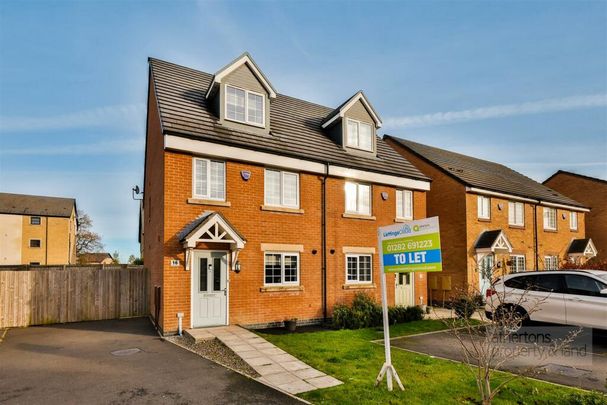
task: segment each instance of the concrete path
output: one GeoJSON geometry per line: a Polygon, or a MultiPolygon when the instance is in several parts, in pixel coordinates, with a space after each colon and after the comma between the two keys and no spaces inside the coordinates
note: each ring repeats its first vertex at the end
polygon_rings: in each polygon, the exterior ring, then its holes
{"type": "MultiPolygon", "coordinates": [[[[436,319],[455,318],[457,317],[455,313],[452,309],[446,308],[436,307],[432,307],[430,314],[425,314],[425,319],[436,319]]],[[[480,310],[475,312],[470,318],[480,321],[487,321],[481,316],[480,311],[483,310],[484,312],[484,308],[480,310]]]]}
{"type": "Polygon", "coordinates": [[[127,404],[131,405],[146,404],[272,404],[281,405],[302,403],[294,398],[210,361],[159,338],[148,318],[73,323],[61,325],[10,329],[0,344],[0,404],[127,404]]]}
{"type": "Polygon", "coordinates": [[[217,338],[239,356],[261,375],[258,380],[292,394],[296,394],[322,388],[326,388],[338,385],[342,382],[320,371],[313,368],[254,333],[238,326],[219,327],[187,330],[186,333],[196,340],[200,341],[217,338]]]}

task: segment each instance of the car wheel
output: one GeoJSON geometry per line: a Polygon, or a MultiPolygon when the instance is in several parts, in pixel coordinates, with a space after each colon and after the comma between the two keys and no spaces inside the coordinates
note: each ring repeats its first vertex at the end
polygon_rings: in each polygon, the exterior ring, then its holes
{"type": "Polygon", "coordinates": [[[525,310],[519,307],[514,308],[510,307],[501,307],[496,312],[496,320],[499,326],[503,333],[510,334],[515,334],[519,332],[525,324],[528,318],[528,316],[525,310]]]}

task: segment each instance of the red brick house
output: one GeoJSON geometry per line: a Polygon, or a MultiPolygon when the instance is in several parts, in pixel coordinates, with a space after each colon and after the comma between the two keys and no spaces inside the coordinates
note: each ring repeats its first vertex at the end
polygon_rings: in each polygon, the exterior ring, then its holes
{"type": "Polygon", "coordinates": [[[383,139],[426,175],[432,178],[432,188],[427,194],[427,216],[439,216],[442,246],[443,272],[436,281],[429,280],[435,298],[442,297],[442,290],[454,291],[458,288],[472,287],[483,292],[488,285],[491,272],[510,272],[557,269],[562,262],[572,259],[579,260],[581,246],[591,245],[593,241],[586,239],[584,218],[589,210],[585,205],[561,194],[505,166],[492,162],[386,135],[383,139]],[[445,276],[450,278],[447,288],[442,285],[445,276]]]}
{"type": "MultiPolygon", "coordinates": [[[[425,196],[431,181],[375,134],[382,121],[363,93],[358,92],[335,109],[279,94],[248,54],[244,54],[213,75],[159,60],[149,58],[149,83],[142,232],[142,250],[156,291],[150,307],[163,333],[175,332],[181,312],[185,328],[229,324],[257,327],[282,324],[285,319],[297,318],[299,323],[318,322],[331,316],[333,305],[351,300],[356,292],[363,291],[379,299],[377,227],[426,216],[425,196]]],[[[426,303],[426,277],[422,274],[388,278],[389,303],[411,305],[426,303]]]]}
{"type": "MultiPolygon", "coordinates": [[[[561,170],[559,170],[543,182],[543,184],[561,193],[582,203],[591,209],[585,216],[585,222],[586,236],[592,240],[595,249],[599,260],[607,260],[607,181],[602,179],[592,177],[561,170]]],[[[579,247],[583,252],[591,253],[592,247],[588,245],[579,247]]]]}

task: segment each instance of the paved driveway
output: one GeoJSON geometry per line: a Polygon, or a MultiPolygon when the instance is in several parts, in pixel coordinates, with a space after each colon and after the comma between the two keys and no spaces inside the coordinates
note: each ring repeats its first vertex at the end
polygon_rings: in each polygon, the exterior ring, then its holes
{"type": "Polygon", "coordinates": [[[70,324],[9,330],[0,346],[0,403],[65,404],[101,403],[106,404],[224,404],[243,403],[288,404],[301,402],[158,338],[148,318],[75,323],[70,324]]]}
{"type": "MultiPolygon", "coordinates": [[[[514,372],[523,370],[527,371],[530,364],[538,365],[539,372],[532,377],[558,383],[588,389],[607,391],[607,336],[593,336],[585,331],[579,335],[572,346],[583,349],[578,352],[565,351],[555,355],[539,355],[543,348],[550,347],[548,342],[540,342],[530,338],[524,339],[525,336],[537,336],[548,331],[556,338],[561,338],[570,330],[559,327],[550,328],[539,326],[534,326],[521,330],[520,341],[513,345],[505,344],[503,349],[510,349],[514,346],[521,346],[525,348],[525,352],[515,351],[521,355],[506,362],[502,368],[514,372]],[[554,330],[560,332],[556,337],[554,330]]],[[[392,346],[403,349],[448,359],[460,361],[464,358],[461,349],[461,345],[449,331],[392,339],[392,346]]]]}

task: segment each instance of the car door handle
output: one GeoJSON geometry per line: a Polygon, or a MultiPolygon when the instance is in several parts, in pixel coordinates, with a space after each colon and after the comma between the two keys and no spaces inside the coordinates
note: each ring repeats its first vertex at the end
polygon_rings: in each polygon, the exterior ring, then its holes
{"type": "Polygon", "coordinates": [[[573,298],[568,298],[569,301],[574,301],[578,302],[582,300],[578,297],[571,297],[573,298]]]}

